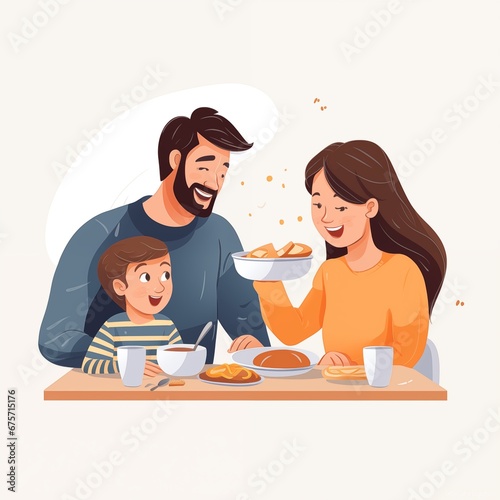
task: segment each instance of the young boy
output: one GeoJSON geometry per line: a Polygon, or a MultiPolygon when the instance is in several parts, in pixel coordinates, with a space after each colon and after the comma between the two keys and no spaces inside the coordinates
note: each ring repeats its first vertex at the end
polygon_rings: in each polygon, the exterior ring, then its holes
{"type": "Polygon", "coordinates": [[[156,360],[156,349],[162,345],[183,342],[171,319],[159,314],[170,300],[172,293],[171,266],[168,249],[164,243],[154,238],[142,236],[123,239],[109,247],[102,255],[98,263],[98,276],[104,290],[125,312],[113,316],[106,321],[93,339],[82,364],[82,370],[87,373],[98,374],[119,373],[117,362],[117,348],[121,346],[137,345],[146,346],[146,360],[145,375],[153,376],[161,372],[156,360]]]}

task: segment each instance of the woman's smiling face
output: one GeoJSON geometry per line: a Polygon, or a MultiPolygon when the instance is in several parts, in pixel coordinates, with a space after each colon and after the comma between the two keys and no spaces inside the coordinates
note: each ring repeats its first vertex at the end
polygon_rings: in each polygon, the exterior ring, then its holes
{"type": "Polygon", "coordinates": [[[344,201],[334,192],[328,183],[323,168],[314,177],[312,185],[311,210],[312,218],[316,228],[326,242],[337,248],[348,247],[361,239],[370,228],[370,219],[376,215],[378,210],[378,202],[373,198],[362,204],[355,204],[344,201]]]}

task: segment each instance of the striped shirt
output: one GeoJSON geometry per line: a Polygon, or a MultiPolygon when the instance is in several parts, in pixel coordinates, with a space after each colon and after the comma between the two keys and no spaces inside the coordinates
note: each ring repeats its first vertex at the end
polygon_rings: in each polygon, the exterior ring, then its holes
{"type": "Polygon", "coordinates": [[[123,346],[144,346],[146,350],[146,359],[157,364],[156,351],[158,347],[169,344],[182,343],[181,337],[172,321],[165,316],[159,314],[155,315],[153,320],[148,323],[138,325],[130,321],[126,313],[123,312],[113,316],[103,324],[95,336],[87,352],[81,367],[85,373],[96,374],[106,374],[119,373],[117,358],[117,348],[123,346]]]}

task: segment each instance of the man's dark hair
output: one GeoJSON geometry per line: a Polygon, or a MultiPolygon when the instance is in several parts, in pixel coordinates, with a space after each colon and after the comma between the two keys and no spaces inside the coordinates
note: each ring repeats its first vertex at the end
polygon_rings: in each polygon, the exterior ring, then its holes
{"type": "Polygon", "coordinates": [[[170,153],[174,150],[180,150],[181,158],[185,160],[188,153],[199,144],[197,133],[201,135],[208,141],[218,147],[227,151],[236,152],[246,151],[252,147],[253,143],[248,143],[231,123],[214,109],[202,107],[193,111],[190,118],[183,116],[179,116],[172,119],[165,125],[159,139],[158,150],[160,177],[162,182],[172,171],[169,161],[170,153]]]}

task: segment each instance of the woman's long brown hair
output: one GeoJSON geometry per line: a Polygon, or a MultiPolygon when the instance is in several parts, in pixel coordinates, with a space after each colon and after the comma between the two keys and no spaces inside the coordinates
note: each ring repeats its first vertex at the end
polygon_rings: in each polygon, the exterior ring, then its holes
{"type": "MultiPolygon", "coordinates": [[[[388,157],[382,149],[374,143],[362,140],[357,140],[344,143],[338,142],[325,148],[308,163],[305,173],[307,191],[312,194],[312,184],[314,176],[323,169],[329,185],[338,196],[347,202],[358,204],[366,203],[370,198],[376,198],[379,204],[379,210],[376,216],[370,220],[371,229],[374,242],[377,248],[388,253],[398,253],[406,255],[416,263],[425,279],[429,309],[431,313],[444,279],[447,261],[444,246],[436,233],[419,215],[408,200],[395,171],[388,157]]],[[[337,258],[347,253],[347,248],[337,248],[326,242],[327,259],[337,258]]]]}

